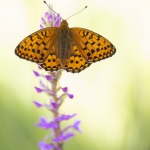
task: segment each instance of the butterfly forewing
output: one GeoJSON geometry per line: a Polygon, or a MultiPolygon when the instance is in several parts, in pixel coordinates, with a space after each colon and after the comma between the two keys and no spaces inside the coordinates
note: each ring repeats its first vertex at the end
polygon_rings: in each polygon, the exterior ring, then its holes
{"type": "Polygon", "coordinates": [[[49,27],[38,31],[32,34],[27,37],[22,41],[20,43],[16,48],[15,51],[16,55],[17,55],[21,58],[32,61],[38,63],[43,63],[51,52],[52,48],[51,48],[54,42],[55,43],[56,41],[58,32],[58,28],[53,27],[49,27]]]}
{"type": "Polygon", "coordinates": [[[100,35],[96,33],[86,29],[80,28],[71,28],[73,39],[76,44],[78,46],[80,53],[84,56],[85,60],[91,63],[94,62],[99,61],[103,59],[107,58],[115,54],[116,50],[116,49],[107,39],[100,35]]]}

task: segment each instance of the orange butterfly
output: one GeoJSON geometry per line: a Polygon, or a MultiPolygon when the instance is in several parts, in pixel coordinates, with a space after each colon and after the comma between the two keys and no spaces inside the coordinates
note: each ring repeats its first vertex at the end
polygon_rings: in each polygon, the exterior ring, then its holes
{"type": "Polygon", "coordinates": [[[91,63],[107,58],[115,54],[116,50],[112,43],[102,36],[92,31],[82,28],[69,28],[67,23],[65,19],[61,23],[60,27],[51,27],[45,28],[34,33],[25,38],[24,40],[19,43],[15,50],[15,54],[21,58],[34,62],[38,64],[47,71],[56,71],[60,69],[64,69],[69,72],[76,73],[77,73],[83,70],[91,65],[91,63]]]}

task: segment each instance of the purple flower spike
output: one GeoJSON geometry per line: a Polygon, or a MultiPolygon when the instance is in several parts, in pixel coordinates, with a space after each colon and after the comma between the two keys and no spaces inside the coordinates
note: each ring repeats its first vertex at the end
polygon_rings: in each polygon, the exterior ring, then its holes
{"type": "Polygon", "coordinates": [[[35,107],[39,107],[38,108],[43,106],[43,105],[35,101],[32,102],[37,106],[35,107]]]}
{"type": "Polygon", "coordinates": [[[56,118],[56,121],[60,121],[59,122],[64,120],[68,120],[74,117],[75,115],[76,117],[76,114],[70,115],[63,115],[62,113],[62,115],[56,118]]]}
{"type": "Polygon", "coordinates": [[[62,88],[62,90],[63,92],[67,92],[69,90],[67,89],[69,88],[66,87],[62,88]]]}
{"type": "Polygon", "coordinates": [[[74,97],[73,94],[68,94],[69,98],[73,99],[72,98],[74,97]]]}
{"type": "Polygon", "coordinates": [[[48,18],[49,17],[49,13],[47,11],[45,14],[45,18],[48,18]]]}
{"type": "Polygon", "coordinates": [[[46,24],[46,22],[44,18],[42,16],[41,18],[41,22],[42,24],[46,24]]]}
{"type": "Polygon", "coordinates": [[[40,24],[40,29],[44,29],[45,28],[41,25],[40,24]]]}
{"type": "Polygon", "coordinates": [[[36,71],[33,70],[33,72],[36,77],[40,76],[40,74],[36,71]]]}
{"type": "Polygon", "coordinates": [[[81,120],[80,122],[79,120],[75,122],[72,127],[76,130],[80,132],[81,133],[82,133],[81,128],[80,130],[79,126],[81,122],[81,120]]]}
{"type": "Polygon", "coordinates": [[[51,144],[41,141],[43,142],[38,142],[38,147],[42,150],[52,150],[56,147],[52,144],[51,144]]]}
{"type": "Polygon", "coordinates": [[[48,18],[48,22],[52,22],[53,20],[53,18],[51,14],[48,18]]]}
{"type": "Polygon", "coordinates": [[[74,134],[72,133],[68,133],[65,135],[60,135],[56,138],[55,138],[51,140],[57,143],[70,139],[73,135],[74,137],[74,134]]]}
{"type": "Polygon", "coordinates": [[[39,93],[43,92],[43,90],[37,87],[35,87],[36,91],[39,93]]]}
{"type": "MultiPolygon", "coordinates": [[[[40,70],[36,71],[33,70],[34,75],[37,77],[44,78],[44,79],[43,83],[40,79],[40,83],[39,87],[35,87],[37,93],[41,93],[42,92],[49,96],[49,100],[48,105],[46,101],[46,103],[39,102],[35,100],[33,102],[36,107],[39,108],[43,107],[49,110],[52,114],[50,120],[46,117],[40,117],[38,122],[34,126],[39,127],[45,130],[51,130],[52,132],[53,133],[48,133],[42,141],[38,142],[38,146],[40,150],[62,150],[65,143],[68,140],[75,135],[74,132],[79,131],[77,132],[81,132],[80,127],[79,129],[80,121],[76,121],[70,125],[67,126],[63,128],[61,126],[62,122],[65,121],[72,119],[76,114],[67,115],[60,113],[60,107],[63,103],[65,98],[68,97],[72,99],[75,95],[68,93],[68,87],[64,87],[60,86],[59,81],[62,72],[61,70],[57,72],[49,72],[46,74],[40,72],[44,67],[42,68],[39,64],[38,67],[40,70]]],[[[43,29],[47,27],[59,27],[62,21],[62,19],[60,15],[55,13],[55,12],[50,11],[50,13],[46,12],[44,17],[41,18],[41,22],[40,29],[43,29]]],[[[52,6],[49,2],[49,7],[53,7],[52,6]]]]}
{"type": "Polygon", "coordinates": [[[47,80],[51,80],[52,78],[50,75],[46,75],[46,78],[47,80]]]}

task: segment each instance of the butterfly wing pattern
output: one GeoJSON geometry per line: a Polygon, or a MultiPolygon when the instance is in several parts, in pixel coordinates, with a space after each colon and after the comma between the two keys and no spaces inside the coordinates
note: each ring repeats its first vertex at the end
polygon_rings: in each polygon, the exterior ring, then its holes
{"type": "Polygon", "coordinates": [[[64,69],[68,72],[76,73],[81,71],[90,66],[92,64],[85,61],[85,60],[79,52],[77,52],[77,47],[75,46],[72,48],[74,49],[76,53],[75,55],[71,55],[69,59],[67,61],[66,59],[65,66],[63,67],[61,66],[60,59],[59,60],[55,54],[50,54],[44,63],[40,64],[42,65],[39,65],[47,71],[56,71],[60,69],[64,69]]]}
{"type": "MultiPolygon", "coordinates": [[[[55,27],[51,27],[40,30],[32,34],[27,37],[22,41],[20,43],[16,48],[15,51],[16,55],[24,59],[35,62],[38,64],[47,71],[56,71],[60,69],[64,69],[69,72],[76,73],[77,73],[83,70],[88,67],[94,62],[110,57],[116,52],[116,48],[112,45],[112,43],[102,36],[92,31],[82,28],[67,28],[68,34],[63,30],[63,32],[67,34],[62,36],[62,35],[60,31],[62,29],[61,26],[59,28],[55,27]],[[68,50],[63,49],[64,45],[59,43],[63,43],[63,40],[67,41],[67,43],[69,46],[68,50]],[[63,51],[60,53],[65,53],[60,56],[59,51],[63,51]],[[70,36],[68,37],[70,38],[66,39],[66,35],[70,36]],[[62,37],[61,39],[58,37],[62,37]],[[64,63],[63,61],[62,59],[64,59],[64,63]]],[[[64,22],[66,23],[65,19],[64,22]]]]}
{"type": "Polygon", "coordinates": [[[113,55],[116,51],[116,49],[107,39],[100,35],[92,31],[82,28],[71,28],[73,34],[73,38],[75,42],[78,46],[81,54],[82,54],[87,62],[91,63],[102,60],[103,59],[107,58],[113,55]]]}
{"type": "Polygon", "coordinates": [[[49,54],[51,48],[53,44],[53,42],[55,42],[56,37],[58,33],[58,28],[54,27],[50,27],[38,31],[28,36],[23,40],[22,40],[16,48],[15,50],[15,54],[21,58],[34,62],[39,63],[43,63],[45,61],[49,54]]]}

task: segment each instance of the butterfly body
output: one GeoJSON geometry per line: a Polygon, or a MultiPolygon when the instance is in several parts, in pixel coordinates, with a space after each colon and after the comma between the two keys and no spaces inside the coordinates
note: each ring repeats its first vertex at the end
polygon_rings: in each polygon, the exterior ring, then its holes
{"type": "Polygon", "coordinates": [[[70,41],[72,40],[70,29],[69,30],[68,24],[64,19],[63,21],[60,27],[59,26],[58,38],[58,42],[57,42],[55,47],[58,47],[56,48],[57,50],[57,51],[56,55],[59,60],[60,58],[61,66],[63,69],[65,66],[66,59],[67,60],[68,60],[70,56],[70,54],[72,50],[71,47],[72,49],[72,45],[70,41]]]}
{"type": "Polygon", "coordinates": [[[69,28],[67,23],[64,19],[59,27],[51,27],[45,28],[34,33],[30,35],[20,42],[18,46],[17,46],[15,50],[15,54],[21,58],[31,61],[35,62],[38,64],[47,71],[56,71],[60,69],[64,69],[69,72],[76,73],[77,73],[83,70],[91,65],[91,63],[102,60],[111,56],[116,53],[116,48],[114,47],[112,43],[102,36],[92,31],[82,28],[69,28]]]}

